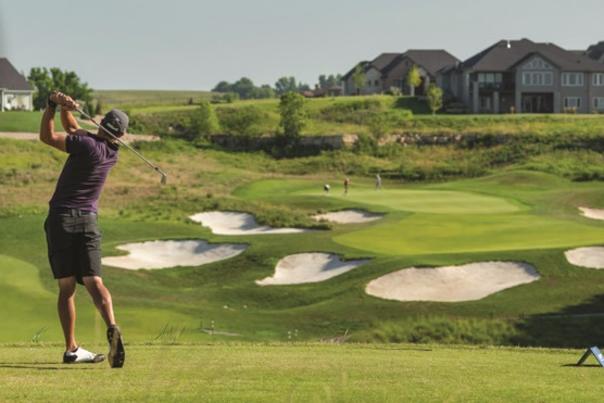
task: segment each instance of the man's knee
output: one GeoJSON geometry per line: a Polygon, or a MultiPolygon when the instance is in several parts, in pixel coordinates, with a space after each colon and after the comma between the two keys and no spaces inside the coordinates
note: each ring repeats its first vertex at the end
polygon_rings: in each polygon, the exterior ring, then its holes
{"type": "Polygon", "coordinates": [[[59,295],[62,298],[69,298],[75,294],[76,286],[76,277],[68,277],[66,278],[62,278],[58,279],[59,295]]]}
{"type": "Polygon", "coordinates": [[[97,276],[86,276],[88,277],[83,277],[82,280],[86,288],[91,289],[99,289],[104,287],[103,282],[101,277],[97,276]]]}

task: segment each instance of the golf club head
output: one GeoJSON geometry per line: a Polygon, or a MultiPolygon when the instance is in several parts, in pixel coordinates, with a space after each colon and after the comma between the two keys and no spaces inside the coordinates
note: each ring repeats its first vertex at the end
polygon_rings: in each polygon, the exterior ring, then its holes
{"type": "Polygon", "coordinates": [[[161,185],[166,185],[167,181],[167,175],[165,173],[161,173],[161,177],[160,182],[161,185]]]}

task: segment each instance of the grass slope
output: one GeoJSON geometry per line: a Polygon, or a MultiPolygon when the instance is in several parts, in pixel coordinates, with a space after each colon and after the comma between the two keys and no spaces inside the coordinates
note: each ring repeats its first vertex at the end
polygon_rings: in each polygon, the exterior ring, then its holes
{"type": "Polygon", "coordinates": [[[60,347],[0,347],[0,401],[156,401],[265,402],[281,401],[364,402],[468,402],[475,401],[508,402],[543,401],[552,402],[575,401],[599,401],[601,394],[601,368],[594,366],[593,357],[586,367],[572,367],[582,352],[577,350],[502,349],[494,348],[473,349],[455,347],[400,345],[331,345],[291,344],[189,345],[174,345],[128,346],[126,366],[120,370],[112,370],[105,364],[72,366],[56,364],[61,352],[60,347]]]}

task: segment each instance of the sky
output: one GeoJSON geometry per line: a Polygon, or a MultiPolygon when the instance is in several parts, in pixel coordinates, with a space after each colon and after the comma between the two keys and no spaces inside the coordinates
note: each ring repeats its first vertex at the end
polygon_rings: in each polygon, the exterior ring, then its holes
{"type": "Polygon", "coordinates": [[[361,60],[371,60],[382,52],[403,52],[408,49],[445,49],[463,61],[498,40],[528,38],[535,41],[552,42],[569,49],[586,49],[588,45],[604,40],[604,0],[598,0],[504,0],[454,0],[364,0],[196,0],[133,0],[69,1],[0,0],[0,56],[8,57],[18,70],[27,73],[32,66],[55,67],[73,70],[94,89],[149,89],[208,90],[221,80],[234,81],[243,76],[249,77],[257,84],[273,84],[281,76],[294,76],[304,83],[315,84],[319,74],[345,73],[361,60]]]}

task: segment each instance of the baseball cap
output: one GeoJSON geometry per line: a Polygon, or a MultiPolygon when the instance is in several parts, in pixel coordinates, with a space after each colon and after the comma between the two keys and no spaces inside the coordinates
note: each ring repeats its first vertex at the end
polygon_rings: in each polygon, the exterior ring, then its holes
{"type": "Polygon", "coordinates": [[[114,136],[119,137],[126,133],[127,129],[128,129],[129,119],[128,115],[122,111],[118,109],[113,109],[108,112],[102,120],[101,125],[110,131],[114,136]]]}

